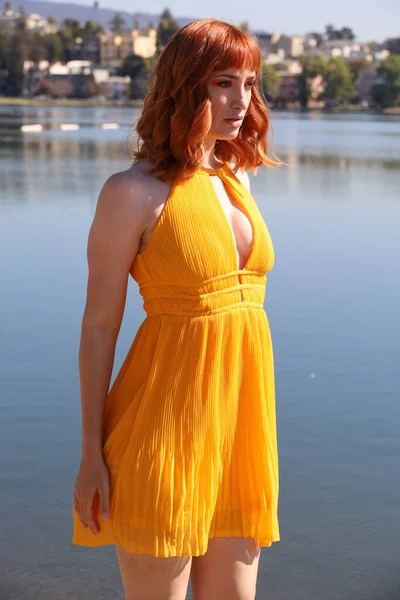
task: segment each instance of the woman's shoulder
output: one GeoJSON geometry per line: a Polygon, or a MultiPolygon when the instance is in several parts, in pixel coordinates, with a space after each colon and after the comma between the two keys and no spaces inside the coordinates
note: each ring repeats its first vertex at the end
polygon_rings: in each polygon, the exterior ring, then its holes
{"type": "Polygon", "coordinates": [[[146,204],[145,200],[161,189],[167,188],[168,185],[156,178],[150,173],[151,165],[145,161],[140,161],[134,164],[125,170],[113,173],[104,183],[103,188],[109,190],[110,194],[119,199],[120,203],[128,202],[134,204],[138,203],[141,205],[146,204]]]}

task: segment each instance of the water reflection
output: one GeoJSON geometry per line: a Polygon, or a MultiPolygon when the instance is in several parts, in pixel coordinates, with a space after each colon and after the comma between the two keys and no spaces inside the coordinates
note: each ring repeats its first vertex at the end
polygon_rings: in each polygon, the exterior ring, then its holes
{"type": "MultiPolygon", "coordinates": [[[[273,116],[275,151],[291,167],[280,169],[263,169],[252,180],[252,189],[269,226],[276,250],[276,264],[269,280],[267,303],[276,356],[278,429],[281,461],[281,519],[282,543],[262,554],[257,598],[261,600],[354,600],[396,598],[400,526],[398,465],[400,412],[398,374],[400,279],[397,259],[400,253],[398,189],[400,185],[398,147],[399,121],[376,117],[296,116],[286,113],[273,116]]],[[[44,108],[0,109],[0,199],[0,271],[3,275],[0,314],[4,344],[0,346],[0,485],[4,515],[2,527],[0,599],[4,600],[123,599],[123,594],[113,548],[89,549],[71,546],[71,488],[79,458],[80,437],[77,347],[85,293],[87,236],[99,187],[111,173],[128,167],[127,141],[135,111],[124,110],[44,108]],[[22,134],[18,125],[40,119],[47,127],[41,134],[22,134]],[[57,125],[66,121],[82,123],[80,131],[60,132],[57,125]],[[120,123],[124,129],[103,132],[98,125],[102,120],[120,123]]],[[[143,315],[142,302],[136,288],[131,286],[117,350],[114,373],[123,360],[143,315]]]]}

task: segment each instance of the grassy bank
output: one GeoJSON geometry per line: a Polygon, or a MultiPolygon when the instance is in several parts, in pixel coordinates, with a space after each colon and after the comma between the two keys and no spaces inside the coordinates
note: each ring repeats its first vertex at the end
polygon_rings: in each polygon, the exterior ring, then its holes
{"type": "Polygon", "coordinates": [[[105,100],[79,99],[43,99],[12,97],[0,97],[0,105],[29,106],[56,106],[79,107],[119,107],[140,108],[144,105],[142,100],[105,100]]]}
{"type": "MultiPolygon", "coordinates": [[[[0,97],[0,105],[27,106],[55,106],[78,107],[114,107],[141,108],[143,105],[143,100],[106,100],[84,99],[43,99],[12,97],[0,97]]],[[[284,108],[277,108],[271,105],[271,110],[282,111],[290,110],[296,112],[315,112],[338,113],[368,113],[377,114],[400,115],[400,106],[387,108],[382,110],[377,110],[354,105],[339,106],[330,108],[324,108],[319,106],[309,107],[303,110],[294,105],[288,105],[284,108]]]]}

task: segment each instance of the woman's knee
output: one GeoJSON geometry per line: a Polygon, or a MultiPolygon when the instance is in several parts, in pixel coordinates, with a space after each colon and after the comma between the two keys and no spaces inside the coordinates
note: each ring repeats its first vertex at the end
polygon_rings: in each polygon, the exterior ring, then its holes
{"type": "Polygon", "coordinates": [[[149,555],[127,552],[121,545],[117,544],[116,551],[125,594],[125,600],[185,600],[190,575],[191,557],[156,557],[149,555]]]}
{"type": "Polygon", "coordinates": [[[254,600],[256,595],[256,585],[260,553],[260,549],[256,548],[253,540],[249,538],[212,538],[209,543],[208,549],[205,555],[193,558],[191,574],[193,593],[193,600],[254,600]]]}

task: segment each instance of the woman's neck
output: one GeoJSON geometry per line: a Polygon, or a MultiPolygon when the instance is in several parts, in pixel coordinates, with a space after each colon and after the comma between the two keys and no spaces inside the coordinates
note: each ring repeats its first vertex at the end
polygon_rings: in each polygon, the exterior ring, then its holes
{"type": "Polygon", "coordinates": [[[218,168],[224,164],[216,158],[214,153],[215,151],[215,140],[208,142],[206,139],[203,146],[204,150],[204,154],[202,167],[209,169],[214,169],[218,168]]]}

